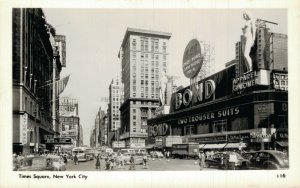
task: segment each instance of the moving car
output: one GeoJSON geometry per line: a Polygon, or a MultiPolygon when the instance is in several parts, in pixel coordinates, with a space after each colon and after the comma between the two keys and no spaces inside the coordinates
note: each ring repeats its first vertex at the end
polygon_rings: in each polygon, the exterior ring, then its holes
{"type": "Polygon", "coordinates": [[[262,169],[285,169],[289,168],[289,162],[287,154],[280,151],[272,150],[262,150],[254,152],[254,153],[251,158],[251,166],[254,167],[262,169]]]}
{"type": "Polygon", "coordinates": [[[162,153],[163,152],[158,151],[154,151],[150,153],[151,157],[154,158],[163,158],[164,157],[162,153]]]}
{"type": "Polygon", "coordinates": [[[17,170],[18,171],[61,171],[66,170],[65,165],[60,157],[48,156],[35,156],[37,157],[32,157],[24,158],[23,163],[17,170]]]}
{"type": "Polygon", "coordinates": [[[224,153],[218,152],[220,153],[215,153],[211,159],[206,159],[205,162],[207,167],[209,167],[213,166],[225,169],[233,169],[237,168],[244,169],[248,169],[250,162],[249,160],[243,158],[239,153],[233,152],[222,152],[224,153]]]}

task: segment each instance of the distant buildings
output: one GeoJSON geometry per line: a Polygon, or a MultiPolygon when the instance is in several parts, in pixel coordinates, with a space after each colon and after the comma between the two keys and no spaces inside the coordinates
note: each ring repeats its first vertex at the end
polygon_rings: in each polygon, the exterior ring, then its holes
{"type": "Polygon", "coordinates": [[[108,145],[111,146],[112,142],[112,141],[119,140],[119,136],[120,122],[120,107],[124,100],[124,88],[122,83],[119,77],[118,76],[112,80],[110,85],[109,88],[109,96],[108,111],[107,116],[108,114],[108,136],[107,134],[108,140],[108,145]]]}
{"type": "Polygon", "coordinates": [[[106,118],[107,116],[104,110],[100,109],[102,108],[100,107],[97,113],[95,120],[94,128],[92,129],[90,139],[90,146],[93,147],[99,147],[105,145],[106,145],[107,133],[107,128],[104,127],[107,126],[106,118]]]}
{"type": "Polygon", "coordinates": [[[123,39],[119,56],[122,66],[122,81],[124,85],[124,103],[120,106],[121,116],[121,125],[120,140],[126,141],[125,142],[126,147],[145,147],[145,141],[147,137],[147,119],[153,116],[155,110],[159,104],[159,80],[162,71],[168,73],[167,67],[168,61],[168,42],[171,36],[171,33],[162,32],[139,29],[128,28],[123,39]]]}

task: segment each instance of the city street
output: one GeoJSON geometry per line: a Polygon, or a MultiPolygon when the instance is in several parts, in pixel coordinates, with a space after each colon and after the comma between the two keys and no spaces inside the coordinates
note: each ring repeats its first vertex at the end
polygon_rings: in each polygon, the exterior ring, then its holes
{"type": "MultiPolygon", "coordinates": [[[[149,160],[147,169],[142,165],[135,165],[135,169],[139,171],[198,171],[199,169],[198,161],[196,160],[173,159],[168,159],[170,160],[163,158],[164,159],[159,159],[155,158],[157,159],[152,160],[154,159],[149,160]]],[[[69,160],[66,166],[67,171],[100,171],[100,170],[95,168],[95,166],[96,160],[89,161],[85,162],[79,162],[78,166],[73,164],[75,163],[71,160],[69,160]]],[[[113,171],[128,171],[129,169],[129,165],[125,165],[124,167],[118,168],[118,167],[112,170],[113,171]]],[[[105,161],[101,160],[101,171],[105,171],[105,161]]],[[[219,169],[213,168],[205,168],[202,170],[217,170],[219,169]]]]}

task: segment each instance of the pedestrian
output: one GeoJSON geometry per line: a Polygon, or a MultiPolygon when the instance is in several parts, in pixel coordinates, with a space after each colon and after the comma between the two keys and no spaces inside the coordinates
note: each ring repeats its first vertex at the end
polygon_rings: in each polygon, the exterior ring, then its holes
{"type": "Polygon", "coordinates": [[[147,154],[144,154],[143,159],[144,168],[148,169],[146,168],[148,168],[147,163],[147,154]]]}
{"type": "Polygon", "coordinates": [[[96,169],[101,169],[100,159],[100,155],[99,153],[96,159],[96,169]]]}
{"type": "Polygon", "coordinates": [[[115,166],[115,161],[114,157],[111,157],[110,160],[110,170],[113,170],[115,166]]]}
{"type": "Polygon", "coordinates": [[[20,166],[20,162],[17,155],[14,153],[13,156],[13,170],[18,170],[18,169],[20,166]]]}
{"type": "Polygon", "coordinates": [[[168,150],[167,152],[167,158],[171,157],[170,156],[170,152],[168,150]]]}
{"type": "Polygon", "coordinates": [[[64,162],[66,165],[68,161],[66,155],[63,156],[64,162]]]}
{"type": "Polygon", "coordinates": [[[111,159],[107,158],[105,160],[105,167],[106,165],[105,169],[107,170],[110,170],[110,160],[111,159]]]}
{"type": "Polygon", "coordinates": [[[135,156],[131,155],[130,160],[130,166],[129,170],[135,170],[135,166],[134,161],[135,163],[134,158],[134,157],[135,156]]]}
{"type": "Polygon", "coordinates": [[[78,161],[77,152],[74,157],[74,162],[76,166],[78,163],[78,161]]]}
{"type": "Polygon", "coordinates": [[[199,162],[200,170],[204,170],[203,169],[205,165],[205,156],[202,150],[201,152],[200,150],[199,155],[199,162]]]}

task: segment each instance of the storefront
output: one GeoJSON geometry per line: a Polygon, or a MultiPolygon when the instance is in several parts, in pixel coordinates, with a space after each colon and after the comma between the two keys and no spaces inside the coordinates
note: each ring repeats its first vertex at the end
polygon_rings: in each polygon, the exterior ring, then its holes
{"type": "MultiPolygon", "coordinates": [[[[172,95],[171,106],[169,114],[148,120],[148,136],[154,138],[159,136],[164,137],[177,135],[182,137],[183,142],[198,142],[203,149],[251,149],[255,150],[262,149],[274,149],[275,145],[288,146],[283,140],[279,138],[277,130],[287,129],[288,123],[288,92],[284,89],[276,89],[273,83],[275,79],[276,71],[267,71],[263,70],[246,73],[241,77],[235,78],[235,66],[232,66],[203,80],[199,81],[196,85],[187,87],[177,92],[172,95]]],[[[281,134],[282,137],[287,136],[287,131],[281,134]]],[[[282,76],[288,74],[281,72],[282,76]]]]}

